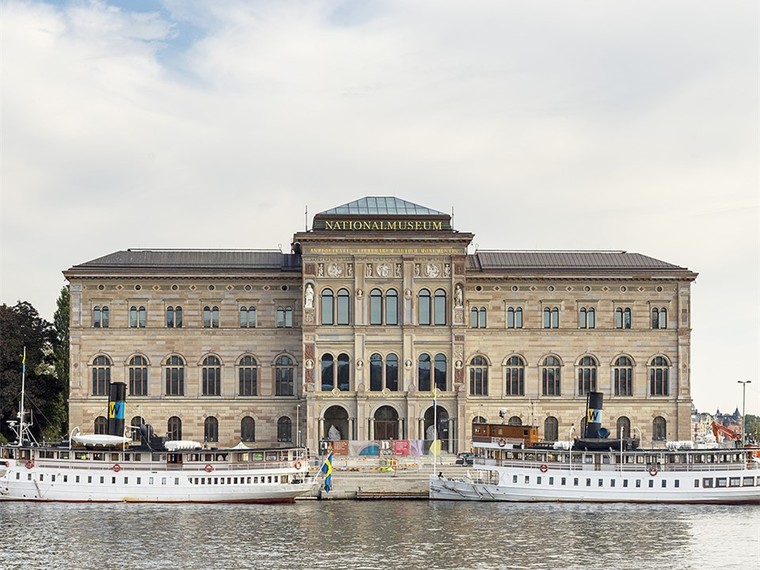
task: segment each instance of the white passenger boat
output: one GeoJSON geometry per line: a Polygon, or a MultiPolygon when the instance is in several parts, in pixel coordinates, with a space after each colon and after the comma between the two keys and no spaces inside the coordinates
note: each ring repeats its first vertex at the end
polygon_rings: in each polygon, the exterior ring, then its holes
{"type": "MultiPolygon", "coordinates": [[[[162,438],[144,438],[141,446],[130,446],[124,436],[81,436],[73,434],[67,446],[36,446],[28,433],[22,404],[19,414],[19,422],[10,422],[19,440],[14,444],[0,446],[0,500],[23,501],[90,502],[205,503],[274,503],[293,502],[297,496],[316,495],[322,480],[309,474],[307,450],[300,448],[248,449],[240,446],[233,449],[198,449],[201,445],[194,442],[164,442],[162,438]]],[[[115,407],[113,396],[108,409],[114,411],[108,421],[115,420],[115,433],[123,433],[123,402],[116,400],[115,407]]]]}
{"type": "MultiPolygon", "coordinates": [[[[550,445],[537,441],[538,428],[495,424],[474,424],[473,447],[476,452],[471,472],[460,478],[449,478],[439,474],[430,476],[429,493],[430,499],[482,501],[543,502],[594,502],[760,504],[760,460],[757,450],[732,447],[695,448],[690,442],[659,449],[638,449],[638,441],[630,439],[612,440],[586,433],[586,437],[564,444],[550,445]]],[[[601,417],[601,401],[599,397],[599,407],[586,417],[601,417]]]]}

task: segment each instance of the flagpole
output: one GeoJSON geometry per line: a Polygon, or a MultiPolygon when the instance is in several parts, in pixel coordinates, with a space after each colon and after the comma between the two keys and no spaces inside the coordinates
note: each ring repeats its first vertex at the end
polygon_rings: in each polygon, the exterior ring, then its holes
{"type": "Polygon", "coordinates": [[[26,346],[23,347],[22,368],[22,378],[21,395],[19,409],[19,445],[23,445],[23,436],[25,429],[25,422],[24,418],[25,416],[24,409],[25,387],[26,356],[26,346]]]}
{"type": "Polygon", "coordinates": [[[434,385],[433,392],[433,402],[434,406],[433,423],[434,431],[433,433],[434,437],[432,445],[434,459],[433,466],[433,475],[436,475],[437,463],[437,399],[437,390],[434,385]]]}

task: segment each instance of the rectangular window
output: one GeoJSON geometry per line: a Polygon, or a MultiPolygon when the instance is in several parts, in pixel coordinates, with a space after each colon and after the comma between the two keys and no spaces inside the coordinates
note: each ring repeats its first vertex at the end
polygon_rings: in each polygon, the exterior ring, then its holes
{"type": "Polygon", "coordinates": [[[703,478],[702,484],[703,488],[712,488],[713,486],[713,479],[711,478],[703,478]]]}
{"type": "Polygon", "coordinates": [[[752,477],[744,477],[743,480],[743,486],[754,486],[754,478],[752,477]]]}
{"type": "Polygon", "coordinates": [[[727,487],[727,478],[723,477],[716,478],[715,485],[715,486],[720,488],[724,488],[727,487]]]}
{"type": "Polygon", "coordinates": [[[610,481],[610,485],[611,487],[615,487],[616,485],[616,481],[615,479],[611,479],[610,481]]]}

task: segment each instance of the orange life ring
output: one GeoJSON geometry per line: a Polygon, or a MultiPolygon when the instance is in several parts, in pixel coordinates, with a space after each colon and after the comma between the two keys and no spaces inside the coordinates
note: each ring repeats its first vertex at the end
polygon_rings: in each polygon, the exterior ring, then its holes
{"type": "Polygon", "coordinates": [[[121,467],[118,463],[117,463],[113,465],[112,468],[113,471],[118,473],[122,468],[121,467]]]}
{"type": "Polygon", "coordinates": [[[539,469],[542,473],[546,473],[548,470],[548,466],[545,464],[541,464],[539,468],[539,469]]]}
{"type": "Polygon", "coordinates": [[[650,476],[656,476],[658,472],[656,466],[651,466],[648,472],[649,472],[650,476]]]}
{"type": "Polygon", "coordinates": [[[302,465],[300,460],[296,460],[294,464],[294,468],[298,470],[299,469],[301,469],[302,465]]]}
{"type": "Polygon", "coordinates": [[[209,464],[206,464],[205,468],[204,466],[204,469],[207,473],[211,473],[214,469],[213,465],[209,464]]]}
{"type": "Polygon", "coordinates": [[[34,466],[34,461],[32,460],[27,460],[25,464],[25,467],[28,469],[32,469],[34,466]]]}
{"type": "Polygon", "coordinates": [[[500,447],[504,447],[506,444],[506,440],[504,438],[500,438],[502,439],[499,439],[498,444],[500,447]]]}

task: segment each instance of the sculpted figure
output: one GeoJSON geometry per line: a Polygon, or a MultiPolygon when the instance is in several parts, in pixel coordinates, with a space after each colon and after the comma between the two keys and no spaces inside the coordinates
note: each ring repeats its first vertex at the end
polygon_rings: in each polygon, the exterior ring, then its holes
{"type": "Polygon", "coordinates": [[[455,306],[458,307],[462,307],[463,305],[463,292],[461,284],[457,284],[455,291],[455,306]]]}
{"type": "Polygon", "coordinates": [[[314,294],[314,290],[312,284],[308,283],[306,287],[305,296],[305,309],[313,309],[314,294]]]}
{"type": "Polygon", "coordinates": [[[328,431],[328,436],[329,440],[334,441],[340,440],[341,439],[341,435],[339,430],[332,424],[331,425],[328,431]]]}

